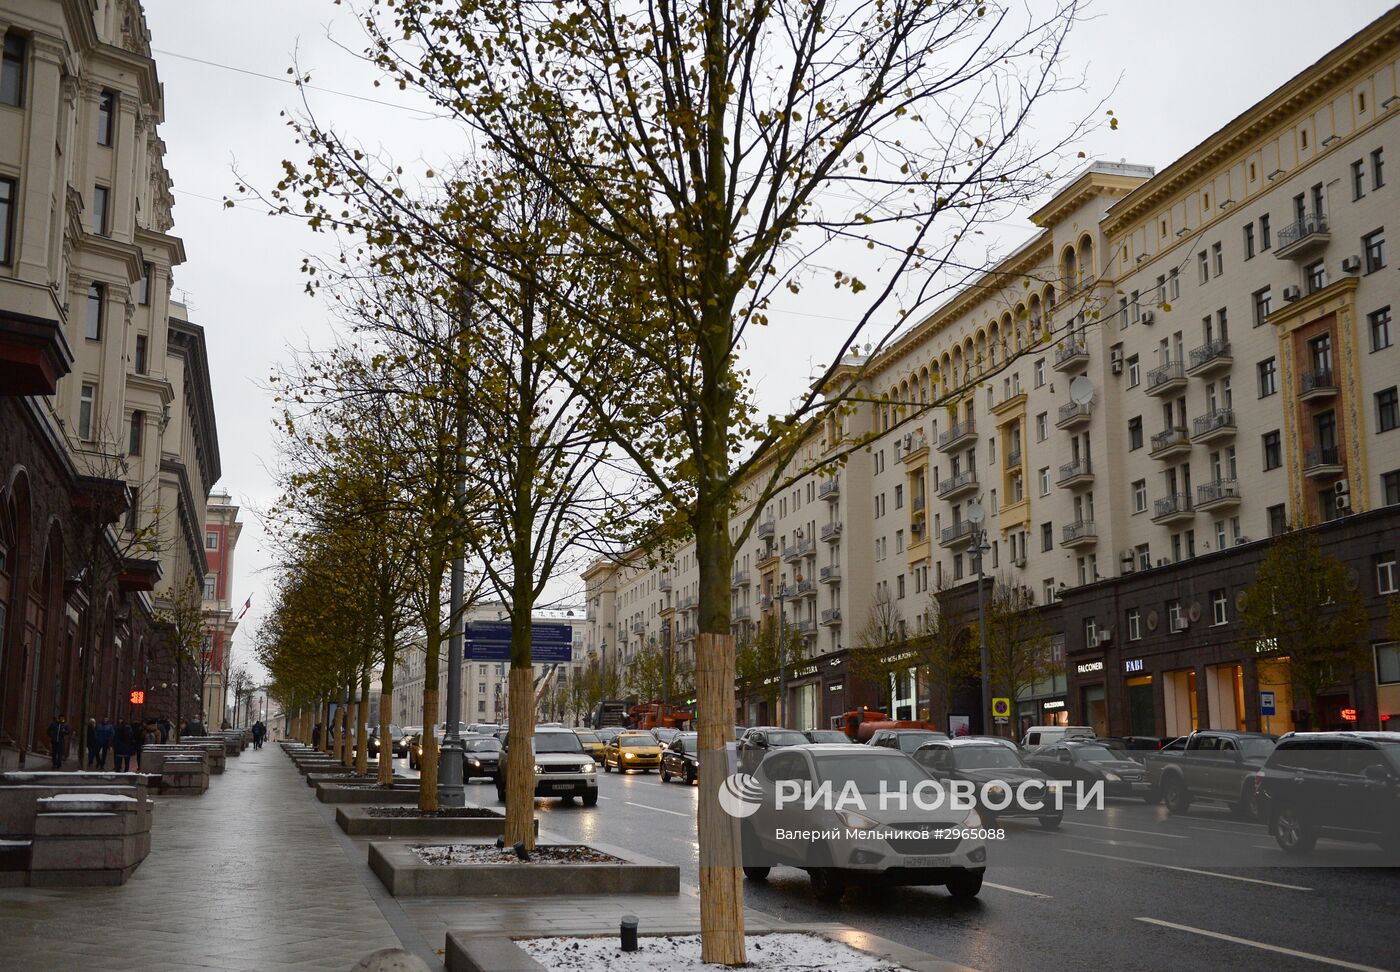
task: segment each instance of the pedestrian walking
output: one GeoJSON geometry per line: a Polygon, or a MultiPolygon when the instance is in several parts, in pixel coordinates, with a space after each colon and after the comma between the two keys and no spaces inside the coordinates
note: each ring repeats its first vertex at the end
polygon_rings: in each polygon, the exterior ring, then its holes
{"type": "Polygon", "coordinates": [[[195,716],[188,720],[181,733],[182,737],[189,736],[196,736],[201,737],[207,734],[206,729],[199,716],[195,716]]]}
{"type": "Polygon", "coordinates": [[[267,730],[263,722],[260,719],[252,728],[252,732],[255,749],[261,749],[267,730]]]}
{"type": "Polygon", "coordinates": [[[95,732],[97,747],[97,755],[96,770],[103,771],[106,767],[106,758],[114,740],[115,730],[110,717],[104,716],[101,722],[97,727],[95,732]]]}
{"type": "Polygon", "coordinates": [[[322,727],[320,723],[314,724],[311,736],[313,748],[319,748],[321,744],[322,732],[322,727]]]}
{"type": "Polygon", "coordinates": [[[132,745],[132,757],[134,757],[134,770],[140,773],[141,765],[141,754],[146,742],[146,731],[144,725],[138,721],[133,721],[130,726],[132,745]]]}
{"type": "Polygon", "coordinates": [[[90,770],[96,766],[97,752],[97,738],[96,734],[97,724],[96,718],[89,718],[86,728],[86,745],[87,765],[90,770]]]}
{"type": "Polygon", "coordinates": [[[67,751],[68,742],[72,731],[66,720],[66,715],[57,714],[47,730],[51,746],[52,769],[58,770],[62,768],[63,761],[67,751]]]}
{"type": "Polygon", "coordinates": [[[159,742],[163,744],[167,743],[173,731],[173,725],[168,717],[162,716],[158,722],[159,736],[159,742]]]}
{"type": "Polygon", "coordinates": [[[130,772],[130,761],[134,744],[131,724],[121,723],[114,727],[113,742],[114,770],[118,772],[130,772]]]}

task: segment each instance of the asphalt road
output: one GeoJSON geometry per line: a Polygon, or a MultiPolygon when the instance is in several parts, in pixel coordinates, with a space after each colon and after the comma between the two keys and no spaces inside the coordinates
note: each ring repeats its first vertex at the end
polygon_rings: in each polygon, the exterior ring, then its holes
{"type": "MultiPolygon", "coordinates": [[[[985,970],[1106,969],[1307,969],[1400,970],[1400,869],[1360,866],[1376,854],[1374,847],[1321,841],[1315,861],[1301,866],[1277,848],[1263,825],[1236,821],[1226,809],[1200,805],[1184,816],[1169,816],[1163,807],[1112,799],[1104,810],[1067,811],[1060,831],[1045,832],[1035,822],[1005,821],[1006,839],[989,846],[989,862],[981,896],[972,903],[955,902],[942,888],[851,889],[838,906],[815,901],[805,871],[776,867],[766,882],[744,881],[747,907],[792,921],[840,921],[958,963],[985,970]]],[[[596,809],[537,799],[541,832],[573,840],[612,843],[682,867],[682,882],[697,885],[696,789],[676,782],[663,785],[655,773],[623,775],[599,773],[600,801],[596,809]]],[[[469,783],[468,802],[498,806],[490,781],[469,783]]]]}

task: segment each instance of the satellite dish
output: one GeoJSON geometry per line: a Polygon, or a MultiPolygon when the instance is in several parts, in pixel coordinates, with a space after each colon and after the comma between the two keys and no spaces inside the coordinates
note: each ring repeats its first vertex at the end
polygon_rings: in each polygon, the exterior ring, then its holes
{"type": "Polygon", "coordinates": [[[1092,403],[1094,392],[1094,386],[1092,381],[1086,376],[1081,375],[1074,378],[1071,383],[1069,391],[1071,400],[1077,405],[1084,406],[1092,403]]]}
{"type": "Polygon", "coordinates": [[[974,501],[967,506],[965,512],[967,520],[975,525],[980,525],[985,519],[986,515],[981,503],[974,501]]]}

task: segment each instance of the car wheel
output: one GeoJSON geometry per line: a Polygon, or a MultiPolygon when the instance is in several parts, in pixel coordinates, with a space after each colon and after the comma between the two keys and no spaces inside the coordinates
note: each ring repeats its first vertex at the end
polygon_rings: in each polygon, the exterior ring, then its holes
{"type": "Polygon", "coordinates": [[[743,871],[747,879],[757,882],[762,882],[766,881],[771,870],[770,866],[744,866],[743,871]]]}
{"type": "Polygon", "coordinates": [[[818,901],[827,904],[838,904],[844,895],[846,887],[844,879],[835,869],[826,867],[819,867],[808,870],[814,895],[818,901]]]}
{"type": "Polygon", "coordinates": [[[1063,817],[1062,813],[1051,816],[1043,816],[1038,818],[1040,824],[1043,829],[1050,830],[1058,830],[1062,823],[1063,817]]]}
{"type": "Polygon", "coordinates": [[[1275,819],[1275,839],[1281,849],[1290,854],[1305,854],[1312,850],[1316,842],[1316,834],[1305,822],[1295,807],[1283,807],[1275,819]]]}
{"type": "Polygon", "coordinates": [[[670,783],[671,776],[669,772],[663,767],[660,771],[660,778],[661,782],[666,783],[670,783]]]}
{"type": "Polygon", "coordinates": [[[599,797],[596,789],[584,794],[581,801],[585,807],[596,807],[598,802],[599,797]]]}
{"type": "Polygon", "coordinates": [[[954,899],[966,901],[976,898],[980,892],[983,881],[983,873],[979,871],[964,871],[957,872],[946,884],[947,890],[954,899]]]}
{"type": "Polygon", "coordinates": [[[693,785],[698,782],[698,778],[696,770],[694,766],[687,764],[685,771],[684,778],[687,785],[693,785]]]}
{"type": "Polygon", "coordinates": [[[1189,808],[1191,803],[1190,797],[1182,781],[1175,778],[1167,780],[1163,787],[1165,803],[1170,814],[1185,814],[1189,808]]]}
{"type": "Polygon", "coordinates": [[[1230,804],[1233,815],[1243,820],[1250,821],[1257,821],[1260,817],[1260,809],[1258,796],[1255,791],[1252,779],[1247,779],[1243,785],[1240,803],[1230,804]]]}

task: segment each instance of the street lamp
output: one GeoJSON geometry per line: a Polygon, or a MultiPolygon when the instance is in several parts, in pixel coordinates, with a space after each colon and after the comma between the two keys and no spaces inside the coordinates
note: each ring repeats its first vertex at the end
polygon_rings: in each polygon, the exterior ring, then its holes
{"type": "Polygon", "coordinates": [[[985,624],[983,555],[990,549],[986,539],[986,532],[982,525],[986,519],[986,513],[979,501],[973,500],[966,509],[967,520],[975,526],[972,535],[973,545],[970,551],[977,578],[977,600],[981,690],[981,710],[980,723],[984,733],[990,735],[990,710],[989,651],[986,638],[985,624]]]}

